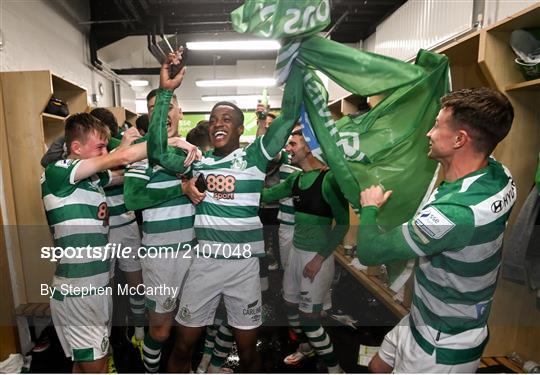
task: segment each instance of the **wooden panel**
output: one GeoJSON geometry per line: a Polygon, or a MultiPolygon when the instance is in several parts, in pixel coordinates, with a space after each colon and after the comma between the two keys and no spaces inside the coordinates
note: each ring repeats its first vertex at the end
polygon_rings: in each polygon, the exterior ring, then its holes
{"type": "Polygon", "coordinates": [[[539,3],[521,12],[482,31],[482,35],[479,48],[480,49],[479,62],[484,73],[492,85],[502,91],[509,85],[519,84],[525,81],[523,76],[514,62],[516,57],[509,44],[510,35],[513,30],[524,28],[540,28],[540,7],[539,3]]]}
{"type": "Polygon", "coordinates": [[[444,54],[449,58],[449,61],[452,66],[468,66],[477,63],[478,49],[479,47],[480,31],[477,31],[457,41],[444,46],[436,50],[437,53],[444,54]]]}
{"type": "Polygon", "coordinates": [[[43,142],[44,138],[41,117],[41,112],[45,107],[52,93],[50,72],[18,72],[4,73],[2,81],[4,90],[9,91],[10,95],[4,95],[6,122],[11,125],[7,130],[8,140],[9,158],[13,173],[12,177],[18,234],[21,247],[21,256],[25,278],[27,301],[46,302],[47,296],[40,296],[39,283],[50,283],[54,268],[53,263],[39,259],[39,251],[42,246],[47,246],[51,243],[46,219],[41,199],[40,178],[43,171],[40,162],[43,151],[43,142]]]}
{"type": "Polygon", "coordinates": [[[540,311],[535,308],[535,295],[529,291],[526,286],[517,284],[504,279],[500,279],[496,292],[489,321],[490,335],[490,340],[484,352],[484,356],[504,356],[515,351],[527,358],[537,358],[540,353],[540,311]]]}
{"type": "Polygon", "coordinates": [[[122,107],[108,107],[105,109],[107,109],[112,112],[116,119],[118,123],[119,127],[121,127],[126,120],[126,113],[124,108],[122,107]]]}
{"type": "Polygon", "coordinates": [[[134,125],[135,127],[137,118],[139,117],[138,114],[127,109],[125,109],[126,121],[130,123],[133,127],[134,125]]]}
{"type": "Polygon", "coordinates": [[[496,357],[497,361],[508,368],[516,373],[523,373],[523,370],[517,365],[512,361],[505,357],[496,357]]]}
{"type": "Polygon", "coordinates": [[[23,303],[27,303],[26,286],[24,276],[21,246],[16,226],[17,220],[13,185],[7,136],[7,129],[5,115],[5,109],[3,97],[4,95],[4,79],[5,75],[0,74],[0,86],[2,94],[0,98],[0,161],[2,168],[2,184],[3,200],[0,205],[1,216],[6,219],[5,225],[3,227],[3,231],[4,238],[10,249],[10,260],[14,277],[11,281],[15,283],[13,287],[17,294],[17,300],[23,303]]]}
{"type": "Polygon", "coordinates": [[[540,78],[537,79],[508,85],[505,88],[506,91],[520,90],[525,91],[539,91],[540,89],[540,78]]]}
{"type": "Polygon", "coordinates": [[[358,215],[354,212],[353,208],[349,204],[349,229],[345,235],[343,240],[343,244],[347,245],[352,246],[356,245],[357,241],[357,236],[359,221],[358,215]]]}
{"type": "Polygon", "coordinates": [[[44,138],[44,142],[49,148],[53,141],[59,137],[64,135],[65,123],[65,118],[45,113],[42,116],[42,122],[44,138]]]}
{"type": "Polygon", "coordinates": [[[67,102],[71,113],[83,111],[87,108],[87,99],[85,90],[47,71],[34,71],[32,72],[9,72],[1,74],[4,93],[4,108],[5,122],[10,125],[6,130],[9,161],[12,173],[11,177],[15,215],[13,224],[17,224],[17,234],[20,245],[19,254],[22,261],[21,273],[24,277],[26,294],[25,299],[20,302],[48,302],[47,296],[40,296],[40,283],[50,283],[54,269],[54,263],[40,259],[40,247],[50,246],[52,242],[41,199],[40,177],[43,171],[40,162],[46,142],[50,144],[52,140],[63,133],[63,118],[61,117],[42,113],[52,95],[67,102]]]}
{"type": "Polygon", "coordinates": [[[69,109],[69,113],[72,114],[81,112],[85,112],[87,105],[87,99],[86,90],[56,75],[52,75],[53,95],[57,98],[62,100],[67,103],[69,109]]]}
{"type": "MultiPolygon", "coordinates": [[[[0,362],[6,359],[10,354],[19,352],[19,344],[17,328],[15,323],[13,299],[11,287],[10,274],[7,253],[7,248],[3,228],[0,232],[0,319],[0,336],[2,343],[0,346],[0,362]]],[[[0,227],[4,228],[1,212],[0,213],[0,227]]]]}
{"type": "Polygon", "coordinates": [[[12,168],[17,167],[18,172],[22,169],[25,173],[13,173],[12,177],[15,190],[15,204],[18,225],[41,225],[46,222],[41,200],[40,183],[40,177],[42,169],[39,163],[42,155],[43,131],[41,124],[41,112],[48,102],[52,90],[49,72],[15,72],[13,73],[4,73],[3,80],[4,90],[9,90],[10,95],[4,95],[6,122],[11,125],[7,130],[10,161],[12,168]]]}
{"type": "Polygon", "coordinates": [[[517,187],[517,191],[518,197],[509,221],[510,225],[512,225],[522,206],[522,205],[534,183],[534,177],[536,170],[538,155],[540,151],[540,105],[540,92],[514,91],[506,93],[514,107],[515,116],[511,131],[503,142],[498,145],[494,152],[494,156],[504,164],[506,165],[512,174],[517,187]]]}
{"type": "Polygon", "coordinates": [[[26,299],[22,269],[22,263],[19,254],[19,248],[18,235],[9,224],[15,223],[15,208],[13,204],[13,192],[11,184],[11,170],[8,161],[9,160],[7,146],[6,122],[4,116],[3,94],[2,85],[0,79],[0,158],[2,174],[0,190],[4,192],[3,201],[0,205],[0,311],[0,339],[2,343],[0,346],[0,361],[4,361],[12,353],[20,352],[18,333],[15,322],[14,309],[14,302],[12,290],[11,275],[8,257],[8,246],[6,241],[8,236],[10,240],[11,260],[18,293],[17,299],[26,299]],[[3,217],[7,218],[8,222],[4,223],[3,217]]]}
{"type": "Polygon", "coordinates": [[[484,31],[485,38],[481,40],[486,42],[480,44],[480,54],[479,63],[484,73],[491,85],[501,91],[503,91],[507,85],[524,81],[524,79],[514,62],[515,56],[509,45],[510,32],[493,30],[489,32],[484,31]]]}
{"type": "Polygon", "coordinates": [[[335,259],[346,269],[367,289],[394,314],[398,317],[401,318],[407,314],[408,310],[393,299],[394,294],[376,277],[369,276],[364,272],[357,269],[349,265],[351,260],[343,254],[343,250],[340,246],[334,253],[335,259]]]}

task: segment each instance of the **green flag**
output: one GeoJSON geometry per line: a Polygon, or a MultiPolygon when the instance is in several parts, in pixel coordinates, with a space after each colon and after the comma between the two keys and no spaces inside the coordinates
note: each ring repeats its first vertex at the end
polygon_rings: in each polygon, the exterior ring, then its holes
{"type": "MultiPolygon", "coordinates": [[[[359,211],[359,192],[372,184],[379,184],[394,191],[393,196],[382,209],[378,217],[379,224],[386,228],[395,227],[411,218],[422,201],[433,179],[437,164],[427,157],[429,143],[425,135],[432,126],[440,107],[439,100],[448,90],[448,62],[445,56],[421,50],[413,65],[392,58],[354,49],[314,35],[328,25],[329,15],[320,19],[312,8],[321,9],[321,16],[328,5],[327,1],[250,0],[232,13],[233,26],[237,32],[247,32],[264,37],[281,38],[283,44],[276,62],[276,72],[279,82],[287,85],[290,80],[296,81],[301,78],[304,82],[303,101],[315,134],[329,166],[333,170],[341,189],[354,208],[359,211]],[[375,107],[367,113],[358,117],[346,116],[335,123],[327,106],[327,93],[315,71],[321,71],[335,82],[352,93],[364,96],[384,94],[385,98],[375,107]],[[294,12],[300,12],[303,23],[292,34],[288,22],[294,12]]],[[[397,262],[389,265],[390,282],[398,280],[405,267],[405,262],[397,262]]],[[[297,113],[298,109],[289,107],[285,97],[282,106],[282,113],[297,113]]],[[[395,290],[399,289],[402,283],[396,283],[395,290]]]]}
{"type": "Polygon", "coordinates": [[[316,33],[324,29],[330,22],[330,9],[329,0],[247,0],[244,5],[238,8],[231,13],[231,17],[234,30],[240,33],[249,33],[258,36],[276,39],[289,38],[299,38],[316,33]]]}

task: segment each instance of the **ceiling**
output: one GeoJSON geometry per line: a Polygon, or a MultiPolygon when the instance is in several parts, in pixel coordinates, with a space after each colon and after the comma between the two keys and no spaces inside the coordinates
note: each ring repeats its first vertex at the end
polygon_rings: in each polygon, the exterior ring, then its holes
{"type": "MultiPolygon", "coordinates": [[[[146,36],[151,33],[158,35],[157,40],[161,34],[170,35],[176,34],[180,43],[201,39],[201,33],[215,39],[232,32],[230,12],[243,4],[245,0],[90,0],[91,15],[90,24],[91,45],[93,54],[97,58],[97,51],[113,44],[117,46],[119,41],[129,36],[139,36],[139,41],[144,40],[147,46],[146,36]]],[[[405,0],[330,0],[332,22],[325,31],[330,31],[330,39],[343,43],[356,43],[368,37],[383,20],[405,2],[405,0]]],[[[207,52],[190,53],[186,59],[189,65],[232,65],[237,60],[255,59],[260,60],[275,59],[276,51],[264,52],[238,53],[236,50],[233,54],[221,53],[218,59],[214,58],[207,52]]],[[[144,66],[116,67],[115,71],[120,74],[155,74],[155,69],[144,66]]]]}

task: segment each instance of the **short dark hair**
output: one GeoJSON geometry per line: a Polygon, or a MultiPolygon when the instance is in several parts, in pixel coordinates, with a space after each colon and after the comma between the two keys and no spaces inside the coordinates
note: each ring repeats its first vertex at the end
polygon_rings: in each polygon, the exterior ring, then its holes
{"type": "Polygon", "coordinates": [[[220,101],[213,106],[211,112],[212,112],[218,107],[223,106],[227,106],[233,108],[234,112],[238,115],[240,120],[240,124],[238,125],[243,125],[244,121],[244,115],[242,111],[238,106],[231,102],[225,101],[220,101]]]}
{"type": "Polygon", "coordinates": [[[109,141],[111,133],[110,134],[110,129],[97,118],[90,114],[86,113],[77,113],[68,117],[65,122],[65,143],[69,154],[71,151],[71,145],[75,139],[84,143],[89,135],[93,132],[95,132],[103,138],[109,141]]]}
{"type": "Polygon", "coordinates": [[[206,121],[202,122],[202,121],[197,124],[197,126],[189,131],[186,137],[186,141],[201,148],[203,148],[211,145],[209,133],[209,128],[205,125],[209,123],[206,121]]]}
{"type": "Polygon", "coordinates": [[[112,112],[105,108],[95,108],[89,113],[93,116],[99,120],[105,125],[109,128],[112,137],[117,137],[119,129],[119,126],[117,120],[112,112]]]}
{"type": "Polygon", "coordinates": [[[137,129],[142,130],[146,133],[148,132],[149,118],[148,114],[143,114],[137,118],[136,121],[136,125],[137,129]]]}
{"type": "MultiPolygon", "coordinates": [[[[153,89],[147,94],[146,98],[147,104],[153,97],[157,96],[157,93],[159,89],[153,89]]],[[[177,98],[176,94],[173,93],[173,97],[177,102],[177,98]]]]}
{"type": "Polygon", "coordinates": [[[276,119],[277,116],[273,113],[269,113],[271,112],[267,113],[267,117],[271,117],[272,119],[276,119]]]}
{"type": "Polygon", "coordinates": [[[469,133],[473,141],[474,146],[477,151],[486,155],[490,155],[499,142],[504,139],[510,130],[514,115],[514,111],[512,105],[506,96],[500,92],[489,88],[478,88],[464,89],[451,92],[441,98],[442,108],[448,108],[452,110],[452,118],[454,123],[459,126],[463,126],[469,133]]]}
{"type": "Polygon", "coordinates": [[[196,127],[201,127],[207,130],[208,132],[209,126],[209,121],[207,120],[202,120],[197,123],[196,127]]]}

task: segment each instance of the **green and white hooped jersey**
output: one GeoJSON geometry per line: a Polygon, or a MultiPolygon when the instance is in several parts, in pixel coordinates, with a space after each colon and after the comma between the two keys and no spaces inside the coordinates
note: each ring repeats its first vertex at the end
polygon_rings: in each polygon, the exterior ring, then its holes
{"type": "Polygon", "coordinates": [[[109,224],[111,229],[121,227],[130,224],[136,220],[134,212],[126,209],[124,202],[123,185],[119,185],[117,186],[113,186],[105,189],[105,192],[107,203],[109,210],[109,224]]]}
{"type": "MultiPolygon", "coordinates": [[[[295,211],[292,197],[288,197],[279,200],[279,207],[278,218],[281,224],[290,225],[294,225],[295,221],[295,211]]],[[[283,163],[279,169],[280,183],[282,183],[290,174],[295,173],[300,173],[301,169],[291,165],[292,164],[283,163]]]]}
{"type": "Polygon", "coordinates": [[[64,283],[76,287],[106,287],[109,282],[110,254],[104,260],[95,252],[88,254],[86,247],[102,249],[108,242],[108,209],[103,188],[111,181],[109,171],[100,173],[75,183],[75,175],[77,168],[85,161],[68,159],[49,164],[41,178],[42,196],[48,222],[52,230],[55,246],[63,249],[74,248],[73,252],[65,252],[67,256],[59,259],[53,280],[53,287],[61,287],[64,283]],[[76,248],[85,249],[75,254],[76,248]]]}
{"type": "Polygon", "coordinates": [[[264,256],[264,243],[261,224],[258,214],[261,192],[263,188],[267,164],[272,158],[266,151],[262,143],[263,137],[259,137],[245,148],[239,148],[224,157],[213,156],[212,150],[204,155],[201,161],[193,164],[194,174],[202,173],[206,181],[207,188],[205,199],[196,206],[195,229],[199,245],[199,250],[205,256],[209,255],[213,258],[241,259],[253,256],[259,257],[264,256]]]}
{"type": "Polygon", "coordinates": [[[442,183],[418,215],[402,227],[403,236],[408,246],[419,255],[415,269],[415,282],[411,316],[413,333],[417,342],[424,348],[444,346],[436,350],[443,363],[462,363],[467,359],[474,360],[480,356],[487,340],[487,321],[493,300],[501,258],[503,235],[511,210],[516,200],[516,187],[508,169],[490,157],[488,166],[451,183],[442,183]]]}
{"type": "Polygon", "coordinates": [[[143,209],[142,214],[143,220],[141,245],[147,249],[151,247],[161,247],[161,251],[168,247],[172,251],[192,249],[196,243],[195,234],[193,227],[195,212],[195,208],[189,199],[185,195],[181,195],[181,182],[180,178],[173,174],[167,172],[165,169],[158,165],[150,167],[147,158],[145,160],[132,164],[126,172],[124,177],[142,179],[147,181],[146,189],[151,189],[157,191],[174,188],[178,188],[178,197],[148,208],[143,209]]]}

